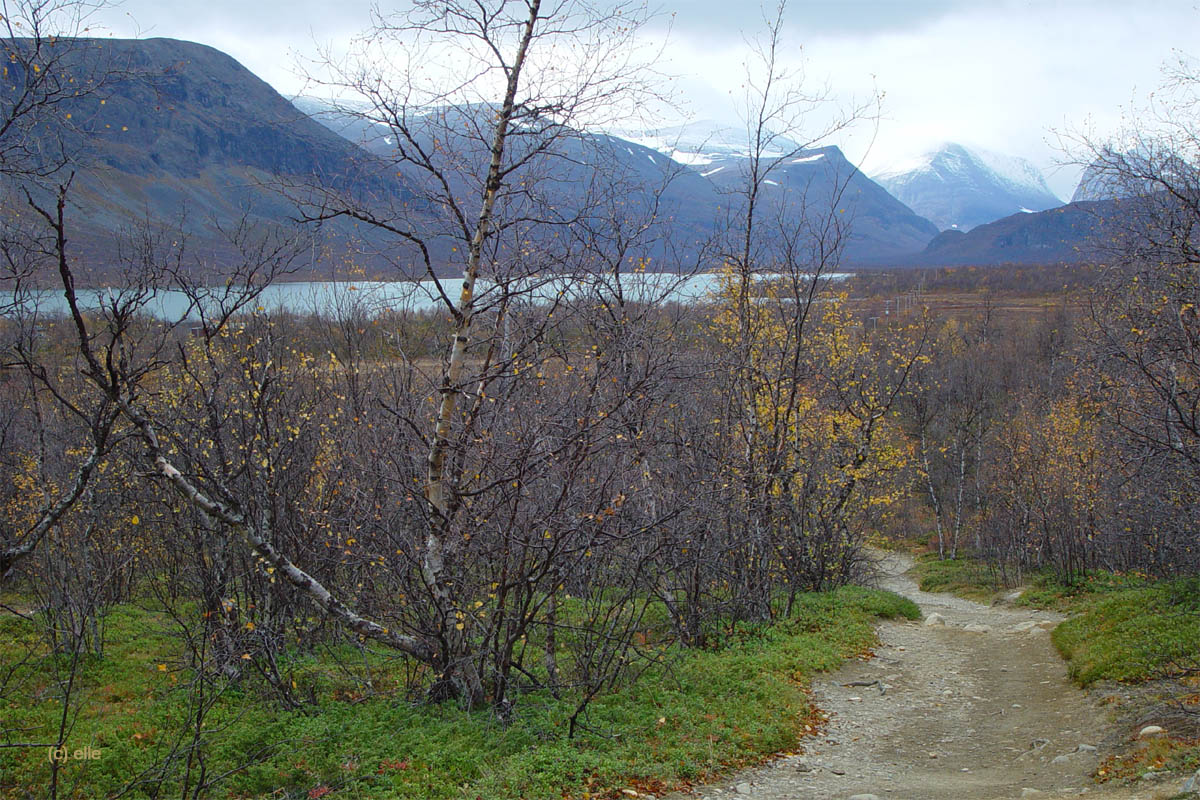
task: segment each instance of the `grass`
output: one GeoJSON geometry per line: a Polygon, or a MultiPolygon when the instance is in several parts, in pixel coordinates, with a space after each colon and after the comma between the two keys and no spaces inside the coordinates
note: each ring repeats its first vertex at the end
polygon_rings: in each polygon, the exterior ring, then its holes
{"type": "Polygon", "coordinates": [[[1111,781],[1126,782],[1136,781],[1148,772],[1175,771],[1190,774],[1200,767],[1200,740],[1171,738],[1164,737],[1147,741],[1127,752],[1111,755],[1103,761],[1096,771],[1096,779],[1102,783],[1111,781]]]}
{"type": "MultiPolygon", "coordinates": [[[[595,701],[587,717],[588,732],[569,742],[564,736],[572,702],[537,693],[522,696],[512,723],[503,726],[488,712],[468,713],[451,704],[429,707],[379,695],[348,703],[328,676],[315,708],[283,712],[248,690],[230,692],[215,706],[206,728],[206,767],[212,775],[247,764],[226,779],[208,796],[236,798],[547,798],[611,797],[628,787],[655,789],[685,785],[789,749],[820,722],[806,692],[811,675],[871,650],[875,617],[919,617],[913,603],[886,592],[850,587],[829,593],[803,596],[793,617],[772,625],[741,627],[713,650],[677,652],[670,663],[595,701]]],[[[83,704],[67,745],[100,749],[100,759],[63,765],[66,797],[95,798],[110,795],[156,762],[187,714],[186,672],[170,665],[176,646],[161,615],[124,605],[110,615],[107,656],[86,662],[82,677],[83,704]]],[[[53,738],[59,707],[48,676],[31,674],[23,695],[0,705],[0,729],[27,728],[26,741],[53,738]],[[41,703],[28,703],[28,696],[41,693],[41,703]]],[[[49,772],[46,750],[0,750],[0,795],[10,798],[42,797],[49,772]]],[[[31,622],[0,616],[0,662],[8,644],[37,637],[31,622]]],[[[317,663],[304,668],[331,676],[335,668],[317,663]]],[[[179,794],[178,787],[166,786],[163,795],[179,794]]]]}
{"type": "Polygon", "coordinates": [[[1103,679],[1128,682],[1136,682],[1165,677],[1177,677],[1200,668],[1200,579],[1191,578],[1109,590],[1075,598],[1075,615],[1054,630],[1054,644],[1068,661],[1071,677],[1084,686],[1103,679]]]}
{"type": "Polygon", "coordinates": [[[915,569],[921,591],[947,593],[984,603],[991,603],[1004,587],[996,573],[984,562],[968,558],[940,559],[934,554],[927,554],[918,558],[915,569]]]}
{"type": "MultiPolygon", "coordinates": [[[[1035,607],[1058,609],[1071,615],[1052,632],[1052,640],[1068,664],[1068,675],[1084,688],[1104,680],[1134,684],[1163,678],[1185,678],[1184,695],[1172,701],[1155,700],[1152,708],[1173,717],[1179,714],[1174,702],[1200,708],[1200,695],[1195,692],[1197,672],[1200,668],[1200,578],[1153,581],[1143,576],[1094,572],[1067,586],[1048,573],[1036,575],[1019,602],[1035,607]]],[[[1134,781],[1150,771],[1170,770],[1190,773],[1200,766],[1200,739],[1189,737],[1186,725],[1179,729],[1168,723],[1169,737],[1149,740],[1106,759],[1095,772],[1098,781],[1134,781]]],[[[1168,688],[1167,696],[1178,695],[1178,689],[1168,688]]]]}
{"type": "Polygon", "coordinates": [[[1154,582],[1143,576],[1098,571],[1091,571],[1069,584],[1064,583],[1052,571],[1046,570],[1030,576],[1029,585],[1018,600],[1019,604],[1042,609],[1058,610],[1067,613],[1078,613],[1085,610],[1099,600],[1114,594],[1149,586],[1154,582]]]}

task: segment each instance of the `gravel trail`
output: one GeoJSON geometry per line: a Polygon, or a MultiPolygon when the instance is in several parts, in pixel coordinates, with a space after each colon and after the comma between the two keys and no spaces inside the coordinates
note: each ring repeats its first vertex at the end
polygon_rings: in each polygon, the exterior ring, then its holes
{"type": "Polygon", "coordinates": [[[693,797],[759,800],[869,800],[869,796],[915,800],[996,800],[1021,797],[1049,800],[1082,795],[1115,800],[1154,800],[1171,796],[1169,785],[1116,789],[1096,786],[1089,777],[1103,753],[1127,733],[1115,731],[1102,710],[1068,681],[1065,666],[1051,644],[1048,631],[1064,618],[1054,613],[1007,606],[987,606],[951,596],[921,592],[906,574],[913,564],[907,556],[890,554],[883,558],[878,585],[908,597],[920,604],[925,620],[881,622],[875,658],[850,662],[836,673],[817,675],[813,685],[816,703],[831,718],[822,735],[804,740],[799,755],[784,757],[692,793],[670,795],[671,800],[693,797]]]}

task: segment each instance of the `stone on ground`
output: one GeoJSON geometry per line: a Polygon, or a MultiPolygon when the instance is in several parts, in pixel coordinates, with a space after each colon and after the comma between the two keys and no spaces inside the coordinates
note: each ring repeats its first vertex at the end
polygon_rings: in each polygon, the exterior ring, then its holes
{"type": "Polygon", "coordinates": [[[1195,774],[1186,781],[1182,788],[1182,793],[1200,792],[1200,769],[1198,769],[1195,774]]]}
{"type": "Polygon", "coordinates": [[[1150,725],[1141,729],[1137,738],[1141,739],[1160,738],[1166,735],[1165,729],[1157,725],[1150,725]]]}

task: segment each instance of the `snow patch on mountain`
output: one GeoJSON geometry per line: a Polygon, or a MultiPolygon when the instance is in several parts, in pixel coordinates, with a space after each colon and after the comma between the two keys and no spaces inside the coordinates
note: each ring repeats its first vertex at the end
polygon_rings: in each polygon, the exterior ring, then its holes
{"type": "MultiPolygon", "coordinates": [[[[707,166],[718,160],[729,158],[744,158],[750,156],[751,148],[747,131],[711,120],[701,120],[685,124],[654,129],[629,130],[617,129],[605,131],[610,134],[657,151],[682,164],[690,166],[707,166]]],[[[766,158],[780,158],[799,149],[799,145],[784,137],[773,137],[768,143],[762,155],[766,158]]],[[[819,160],[822,155],[806,157],[805,161],[819,160]]],[[[792,163],[804,163],[798,159],[792,163]]]]}

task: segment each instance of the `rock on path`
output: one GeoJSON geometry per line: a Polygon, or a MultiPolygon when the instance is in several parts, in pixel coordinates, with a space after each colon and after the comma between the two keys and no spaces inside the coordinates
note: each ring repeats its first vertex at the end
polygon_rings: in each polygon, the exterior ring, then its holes
{"type": "Polygon", "coordinates": [[[758,800],[982,800],[1030,797],[1046,800],[1081,796],[1119,800],[1154,800],[1171,796],[1168,789],[1116,789],[1096,786],[1089,777],[1100,759],[1097,747],[1111,731],[1104,713],[1067,680],[1066,671],[1047,634],[1063,617],[1049,612],[983,605],[955,597],[921,592],[906,574],[913,562],[904,555],[883,557],[879,585],[915,600],[925,614],[924,622],[888,621],[879,626],[880,643],[872,660],[850,662],[836,673],[818,676],[813,685],[816,702],[831,718],[823,734],[803,741],[800,755],[781,758],[690,794],[671,794],[672,800],[737,796],[758,800]],[[879,681],[884,693],[863,690],[864,681],[879,681]]]}

